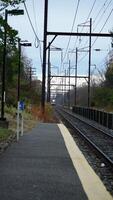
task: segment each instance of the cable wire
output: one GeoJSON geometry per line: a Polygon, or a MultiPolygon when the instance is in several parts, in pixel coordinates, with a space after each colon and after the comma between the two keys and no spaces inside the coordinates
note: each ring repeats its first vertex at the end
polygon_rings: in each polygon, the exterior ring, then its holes
{"type": "MultiPolygon", "coordinates": [[[[99,33],[101,33],[103,29],[107,23],[113,11],[113,9],[111,9],[111,11],[106,20],[99,33]]],[[[94,45],[98,38],[98,36],[93,43],[92,46],[94,45]]]]}
{"type": "MultiPolygon", "coordinates": [[[[97,0],[94,0],[94,1],[91,8],[89,13],[86,19],[86,23],[87,22],[92,12],[94,7],[97,0]]],[[[77,36],[73,49],[75,49],[78,38],[77,36]]],[[[84,28],[84,26],[81,31],[82,32],[84,28]]]]}
{"type": "Polygon", "coordinates": [[[93,30],[94,31],[97,27],[100,22],[103,18],[103,17],[106,12],[112,1],[113,0],[110,0],[110,1],[107,6],[104,10],[100,17],[99,18],[93,30]]]}
{"type": "MultiPolygon", "coordinates": [[[[38,31],[37,23],[36,19],[35,6],[34,0],[33,1],[33,8],[34,18],[36,30],[37,33],[38,31]]],[[[37,49],[39,45],[39,41],[37,45],[37,38],[35,36],[35,46],[37,49]]]]}
{"type": "Polygon", "coordinates": [[[87,22],[92,12],[94,7],[97,0],[94,0],[92,7],[86,20],[87,22]]]}
{"type": "MultiPolygon", "coordinates": [[[[100,34],[107,23],[113,11],[113,9],[111,9],[111,11],[106,20],[104,24],[99,32],[100,34]]],[[[79,63],[86,57],[88,53],[86,55],[82,57],[79,61],[79,63]]],[[[97,36],[93,43],[91,47],[93,47],[93,46],[97,40],[98,38],[97,36]]]]}
{"type": "MultiPolygon", "coordinates": [[[[80,2],[80,0],[78,0],[77,5],[77,6],[74,17],[72,26],[71,30],[71,34],[73,31],[73,27],[74,29],[75,22],[77,15],[78,10],[80,2]]],[[[71,37],[70,35],[68,42],[64,56],[62,60],[62,62],[63,62],[65,58],[70,44],[71,38],[71,37]]]]}
{"type": "Polygon", "coordinates": [[[102,6],[99,10],[93,21],[95,23],[96,20],[105,6],[108,0],[105,0],[104,4],[102,6]]]}
{"type": "Polygon", "coordinates": [[[29,14],[27,7],[25,2],[24,1],[24,6],[29,20],[31,26],[36,38],[37,38],[37,41],[40,42],[40,41],[34,28],[29,14]]]}
{"type": "MultiPolygon", "coordinates": [[[[104,10],[99,18],[98,22],[97,22],[95,27],[93,28],[93,32],[95,30],[98,24],[99,24],[107,10],[112,1],[113,0],[110,0],[107,6],[104,10]]],[[[102,10],[105,6],[108,1],[109,0],[106,0],[99,11],[94,20],[94,24],[95,22],[102,10]]],[[[87,44],[88,40],[87,39],[83,46],[85,46],[87,44]]],[[[83,59],[85,57],[84,55],[83,59]]]]}
{"type": "Polygon", "coordinates": [[[39,46],[39,51],[40,55],[41,67],[42,65],[42,61],[41,50],[41,46],[40,41],[35,30],[30,17],[27,7],[25,1],[24,3],[23,1],[24,5],[28,18],[33,31],[36,38],[35,43],[37,39],[38,45],[34,47],[38,48],[39,46]]]}

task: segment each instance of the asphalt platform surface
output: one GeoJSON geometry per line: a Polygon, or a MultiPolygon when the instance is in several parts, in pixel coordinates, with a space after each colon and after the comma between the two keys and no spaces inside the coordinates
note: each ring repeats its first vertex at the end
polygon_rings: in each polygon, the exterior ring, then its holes
{"type": "Polygon", "coordinates": [[[57,124],[46,124],[40,123],[30,132],[24,135],[19,141],[12,144],[5,152],[0,155],[0,200],[88,200],[87,196],[84,191],[79,178],[74,168],[65,145],[64,141],[57,124]]]}

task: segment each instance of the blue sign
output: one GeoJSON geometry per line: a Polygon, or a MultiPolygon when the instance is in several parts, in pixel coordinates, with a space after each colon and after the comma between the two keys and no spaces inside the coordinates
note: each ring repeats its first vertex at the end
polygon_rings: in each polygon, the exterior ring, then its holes
{"type": "Polygon", "coordinates": [[[19,104],[19,108],[20,110],[24,110],[25,106],[25,105],[23,101],[20,101],[19,104]]]}

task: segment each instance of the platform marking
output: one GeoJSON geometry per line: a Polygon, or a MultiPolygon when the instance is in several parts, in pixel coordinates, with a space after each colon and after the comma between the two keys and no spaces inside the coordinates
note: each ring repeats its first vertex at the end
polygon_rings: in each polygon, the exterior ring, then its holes
{"type": "Polygon", "coordinates": [[[58,126],[64,139],[65,144],[68,151],[71,159],[73,163],[74,167],[77,172],[83,187],[87,195],[89,200],[113,200],[113,198],[106,189],[104,185],[100,179],[96,174],[92,168],[90,166],[82,153],[77,146],[71,135],[66,127],[62,124],[58,124],[58,126]]]}

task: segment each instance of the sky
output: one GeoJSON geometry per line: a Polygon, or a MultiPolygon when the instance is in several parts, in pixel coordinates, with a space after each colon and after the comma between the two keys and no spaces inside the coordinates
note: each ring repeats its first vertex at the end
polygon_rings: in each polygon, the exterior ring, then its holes
{"type": "MultiPolygon", "coordinates": [[[[53,31],[72,32],[70,31],[77,32],[77,26],[78,28],[78,32],[89,32],[89,18],[92,18],[92,32],[100,32],[100,31],[104,25],[102,32],[107,33],[113,28],[112,17],[113,19],[113,11],[112,13],[113,5],[113,0],[79,0],[79,5],[77,9],[77,0],[48,0],[48,31],[53,31]],[[73,22],[76,10],[77,12],[74,25],[72,29],[73,22]],[[85,28],[83,24],[87,25],[85,28]]],[[[23,40],[27,40],[32,43],[32,47],[26,48],[22,46],[24,53],[28,58],[32,59],[32,64],[33,68],[36,68],[38,78],[41,79],[42,66],[41,65],[39,49],[35,47],[35,36],[33,32],[30,24],[23,4],[20,4],[19,8],[24,10],[25,14],[22,16],[8,16],[8,21],[10,25],[14,28],[19,31],[19,37],[23,40]]],[[[75,53],[71,53],[65,54],[65,53],[69,39],[70,38],[66,36],[60,37],[58,36],[55,40],[52,45],[63,49],[63,63],[67,63],[61,65],[61,52],[51,50],[51,65],[60,67],[58,70],[52,67],[52,73],[56,74],[59,69],[64,75],[64,71],[68,66],[68,62],[67,58],[70,58],[72,69],[75,64],[75,53]]],[[[41,42],[41,49],[43,49],[43,37],[44,15],[44,0],[26,0],[26,4],[32,23],[37,34],[41,42]]],[[[92,47],[92,71],[94,71],[94,67],[97,66],[99,70],[102,70],[104,67],[103,63],[105,63],[105,59],[108,58],[108,53],[111,48],[111,38],[98,38],[95,43],[92,47]],[[98,52],[94,50],[97,48],[102,50],[98,52]]],[[[87,75],[88,71],[88,55],[85,56],[86,52],[78,52],[78,75],[87,75]]],[[[78,49],[83,48],[88,46],[88,38],[84,37],[71,37],[70,44],[67,52],[72,50],[78,47],[78,49]]],[[[53,37],[48,37],[48,41],[49,43],[53,37]]],[[[92,45],[93,43],[96,38],[92,38],[92,45]]],[[[73,68],[71,72],[73,75],[73,68]]]]}

